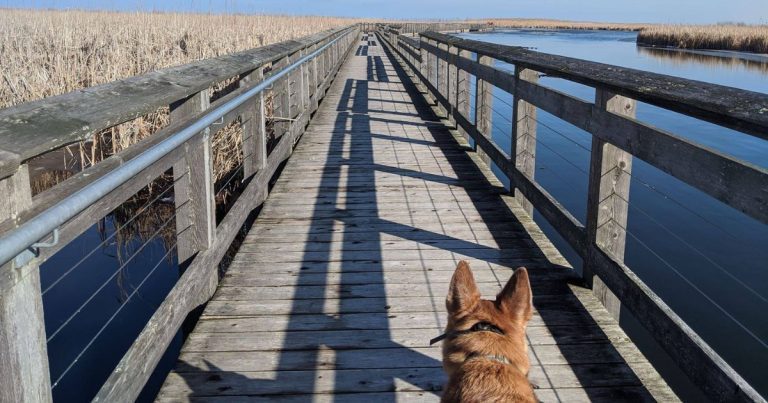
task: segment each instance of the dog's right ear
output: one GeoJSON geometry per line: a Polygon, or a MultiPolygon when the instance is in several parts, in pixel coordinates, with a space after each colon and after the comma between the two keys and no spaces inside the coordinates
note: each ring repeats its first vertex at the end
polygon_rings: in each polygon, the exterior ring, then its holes
{"type": "Polygon", "coordinates": [[[531,319],[533,309],[532,296],[532,292],[528,273],[526,268],[521,267],[516,270],[503,289],[497,296],[496,303],[501,306],[512,315],[514,319],[524,324],[531,319]]]}
{"type": "Polygon", "coordinates": [[[446,305],[447,309],[450,314],[457,314],[461,312],[466,312],[472,310],[480,300],[480,293],[477,287],[471,270],[468,262],[461,260],[458,264],[452,277],[448,294],[446,300],[446,305]]]}

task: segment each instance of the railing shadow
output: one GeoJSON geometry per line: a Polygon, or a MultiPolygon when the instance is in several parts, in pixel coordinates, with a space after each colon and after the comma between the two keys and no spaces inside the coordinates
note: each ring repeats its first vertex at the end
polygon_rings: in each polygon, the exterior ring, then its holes
{"type": "MultiPolygon", "coordinates": [[[[488,181],[481,170],[456,146],[455,140],[412,85],[407,85],[405,95],[395,85],[391,92],[412,98],[421,122],[370,116],[370,98],[383,98],[393,84],[409,81],[404,71],[393,62],[394,70],[382,62],[381,67],[367,56],[366,79],[347,78],[337,107],[328,151],[317,191],[324,194],[317,199],[309,216],[308,237],[311,239],[304,245],[301,270],[297,271],[291,306],[278,361],[274,364],[274,379],[254,379],[255,375],[226,371],[206,362],[207,369],[181,362],[176,370],[185,380],[193,396],[243,395],[293,398],[312,393],[334,393],[336,400],[349,399],[355,392],[371,393],[371,398],[380,402],[396,402],[395,391],[425,391],[437,395],[445,382],[437,349],[426,348],[428,334],[437,335],[446,320],[441,302],[447,291],[447,281],[431,282],[434,268],[450,273],[459,259],[470,259],[478,272],[489,269],[495,280],[485,282],[497,290],[510,276],[514,267],[526,264],[530,270],[538,315],[531,326],[538,329],[528,333],[533,346],[531,379],[543,388],[542,399],[568,401],[573,395],[561,395],[558,389],[586,387],[586,399],[609,400],[614,398],[648,400],[650,397],[608,337],[572,293],[569,283],[575,282],[575,273],[566,267],[554,265],[536,245],[524,225],[502,200],[503,188],[488,181]],[[422,221],[431,214],[419,208],[394,215],[378,199],[380,188],[377,172],[401,177],[403,180],[418,179],[425,185],[413,191],[422,191],[433,202],[460,193],[466,197],[466,210],[431,210],[434,220],[422,221]],[[411,264],[413,283],[424,282],[429,295],[421,295],[422,312],[413,307],[404,314],[391,309],[395,299],[400,305],[408,301],[394,296],[385,277],[391,273],[392,251],[384,248],[386,236],[419,243],[417,258],[401,258],[411,264]],[[431,153],[438,149],[449,165],[444,168],[456,173],[456,177],[422,169],[417,159],[414,167],[396,162],[391,166],[376,158],[380,151],[373,139],[387,139],[411,147],[430,145],[431,153]],[[400,137],[385,128],[408,124],[421,130],[423,139],[400,137]],[[547,333],[554,341],[557,354],[551,354],[551,347],[534,345],[541,340],[530,337],[531,332],[547,333]],[[469,214],[462,226],[443,226],[447,215],[469,214]],[[448,253],[439,260],[422,256],[424,248],[448,253]],[[465,236],[479,227],[487,228],[490,238],[465,236]],[[342,223],[341,241],[329,230],[342,223]],[[400,314],[401,327],[393,328],[393,323],[400,314]],[[478,240],[491,241],[498,246],[488,246],[478,240]],[[441,193],[429,194],[439,184],[441,193]],[[550,370],[568,369],[570,374],[550,370]]],[[[404,185],[394,192],[410,192],[404,185]]]]}

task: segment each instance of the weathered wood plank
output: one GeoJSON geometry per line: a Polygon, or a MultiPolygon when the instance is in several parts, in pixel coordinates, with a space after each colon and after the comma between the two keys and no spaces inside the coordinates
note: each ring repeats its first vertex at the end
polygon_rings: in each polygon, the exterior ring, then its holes
{"type": "MultiPolygon", "coordinates": [[[[444,297],[457,258],[472,257],[478,284],[491,299],[518,264],[531,266],[535,312],[528,329],[533,364],[531,379],[542,387],[543,396],[595,396],[646,399],[675,396],[648,390],[669,390],[590,291],[570,284],[576,274],[553,257],[554,248],[532,225],[532,220],[506,196],[502,197],[503,187],[474,155],[450,146],[458,137],[446,130],[422,101],[413,110],[402,102],[411,101],[402,73],[392,68],[390,56],[370,43],[372,35],[362,42],[369,54],[351,57],[334,86],[288,163],[218,289],[186,343],[174,372],[168,378],[157,400],[261,398],[294,401],[339,399],[389,401],[403,397],[434,400],[445,381],[438,346],[428,346],[429,339],[440,333],[445,324],[444,297]],[[368,65],[368,56],[380,56],[384,65],[368,65]]],[[[432,74],[444,93],[451,93],[455,78],[431,66],[432,74]]]]}
{"type": "MultiPolygon", "coordinates": [[[[9,272],[15,278],[13,285],[3,288],[0,297],[0,401],[15,402],[29,401],[48,402],[52,400],[42,299],[40,285],[39,265],[34,260],[22,267],[15,267],[13,262],[0,266],[3,273],[9,272]]],[[[0,219],[14,219],[20,212],[30,207],[32,198],[27,165],[21,165],[12,176],[0,180],[0,219]]]]}
{"type": "MultiPolygon", "coordinates": [[[[512,140],[511,144],[510,155],[514,163],[515,168],[523,175],[533,182],[535,173],[537,127],[538,123],[536,119],[537,113],[536,107],[526,101],[519,96],[515,96],[512,120],[514,123],[511,136],[512,140]]],[[[522,81],[533,82],[538,81],[538,72],[516,66],[515,71],[515,81],[516,85],[522,81]]],[[[515,197],[527,213],[532,216],[534,205],[522,195],[519,189],[514,189],[515,197]]]]}
{"type": "Polygon", "coordinates": [[[71,143],[85,139],[101,130],[138,117],[205,89],[217,82],[234,77],[295,52],[315,42],[343,32],[348,27],[344,27],[289,41],[152,72],[147,74],[89,88],[75,92],[28,103],[0,110],[0,149],[19,155],[18,160],[22,161],[71,143]]]}
{"type": "MultiPolygon", "coordinates": [[[[213,160],[210,129],[206,129],[202,136],[201,144],[186,145],[183,158],[174,164],[173,170],[174,176],[174,200],[176,212],[176,225],[178,261],[184,267],[189,264],[189,260],[198,252],[211,246],[215,237],[216,228],[213,169],[213,160]]],[[[171,105],[170,121],[184,121],[210,108],[210,97],[209,90],[204,90],[184,100],[171,105]]],[[[215,287],[215,278],[208,281],[215,287]]]]}
{"type": "Polygon", "coordinates": [[[751,134],[767,140],[768,116],[760,111],[768,107],[768,95],[724,86],[594,62],[542,53],[519,47],[500,45],[461,38],[433,32],[421,33],[424,38],[455,46],[516,65],[521,65],[546,74],[594,87],[598,87],[626,97],[692,116],[751,134]]]}
{"type": "MultiPolygon", "coordinates": [[[[207,280],[217,273],[219,263],[252,210],[262,203],[267,196],[268,183],[283,162],[290,156],[296,141],[303,133],[312,111],[308,109],[302,111],[269,156],[265,167],[254,176],[237,201],[217,227],[217,234],[210,248],[198,254],[162,303],[96,396],[94,401],[133,401],[138,395],[189,312],[210,298],[207,280]]],[[[325,89],[331,84],[340,65],[336,63],[322,85],[325,89]]],[[[357,37],[357,30],[347,32],[347,38],[336,43],[344,43],[346,54],[351,48],[350,37],[357,37]]],[[[316,97],[324,95],[325,91],[317,91],[316,97]]]]}

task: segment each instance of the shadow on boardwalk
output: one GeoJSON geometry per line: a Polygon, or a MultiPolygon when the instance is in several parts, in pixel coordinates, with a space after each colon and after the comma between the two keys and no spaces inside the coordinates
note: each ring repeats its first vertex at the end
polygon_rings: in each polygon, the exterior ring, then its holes
{"type": "MultiPolygon", "coordinates": [[[[445,323],[444,301],[448,279],[458,259],[471,259],[487,298],[494,294],[519,264],[529,266],[537,311],[528,333],[532,351],[532,381],[541,386],[539,397],[545,401],[600,400],[653,400],[612,343],[624,333],[606,335],[573,292],[575,275],[569,268],[552,264],[534,242],[524,225],[501,199],[504,188],[487,180],[411,85],[403,71],[390,65],[391,57],[372,41],[365,41],[347,63],[365,63],[364,77],[344,77],[343,71],[336,80],[345,80],[328,138],[313,137],[302,140],[327,142],[314,203],[307,211],[287,210],[273,220],[278,224],[302,219],[307,224],[307,243],[295,250],[301,255],[292,274],[289,312],[282,333],[264,332],[240,336],[260,345],[258,355],[240,351],[243,341],[233,337],[222,353],[229,353],[231,365],[218,364],[206,358],[207,350],[220,341],[200,330],[201,347],[185,346],[185,350],[197,351],[194,362],[181,360],[159,395],[159,401],[199,397],[203,400],[224,396],[258,397],[291,401],[321,400],[326,401],[436,401],[446,379],[441,368],[439,347],[428,347],[428,339],[438,334],[445,323]],[[398,99],[412,99],[416,113],[395,111],[398,99]],[[389,211],[395,204],[382,204],[390,196],[406,201],[402,212],[389,211]],[[387,246],[410,241],[419,247],[400,251],[387,246]],[[414,158],[426,151],[440,156],[430,163],[414,158]],[[412,208],[405,193],[420,192],[412,208]],[[408,136],[389,128],[401,128],[423,136],[408,136]],[[458,209],[443,208],[441,202],[457,203],[458,209]],[[390,106],[392,110],[373,110],[374,104],[390,106]],[[174,384],[174,375],[183,381],[184,387],[174,384]],[[422,207],[424,199],[436,207],[422,207]],[[391,150],[380,147],[387,140],[391,150]]],[[[276,250],[270,255],[286,263],[291,252],[276,250]]],[[[302,181],[300,175],[280,181],[302,181]]],[[[266,309],[264,315],[280,314],[266,309]]],[[[332,112],[326,104],[320,111],[332,112]]],[[[282,208],[274,203],[272,213],[282,208]]],[[[260,294],[250,294],[258,302],[260,294]]]]}

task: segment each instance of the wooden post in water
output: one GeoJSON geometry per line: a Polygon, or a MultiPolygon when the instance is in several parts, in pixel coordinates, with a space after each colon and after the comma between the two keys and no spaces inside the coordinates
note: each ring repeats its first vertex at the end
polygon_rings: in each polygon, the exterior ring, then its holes
{"type": "MultiPolygon", "coordinates": [[[[263,117],[263,97],[260,93],[253,101],[249,101],[250,105],[245,110],[241,116],[243,155],[243,164],[244,178],[247,178],[256,173],[263,163],[260,159],[264,150],[259,150],[263,140],[264,132],[262,129],[261,121],[263,117]]],[[[260,82],[263,80],[263,69],[259,68],[241,77],[239,84],[241,87],[260,82]]]]}
{"type": "MultiPolygon", "coordinates": [[[[46,338],[41,291],[39,267],[34,261],[18,268],[10,262],[0,268],[4,277],[0,282],[0,402],[48,402],[52,401],[46,338]]],[[[0,222],[9,219],[15,219],[22,212],[32,206],[32,195],[27,164],[23,164],[12,176],[0,180],[0,222]]]]}
{"type": "MultiPolygon", "coordinates": [[[[592,136],[592,143],[587,208],[587,219],[586,228],[588,244],[595,244],[618,261],[623,263],[626,241],[626,230],[628,214],[628,204],[632,163],[632,155],[599,138],[603,136],[592,136]]],[[[593,258],[588,256],[584,266],[583,276],[587,284],[591,285],[595,294],[618,321],[620,309],[620,301],[592,271],[593,258]]],[[[636,117],[636,101],[604,90],[597,89],[595,105],[609,113],[627,117],[636,117]]]]}
{"type": "MultiPolygon", "coordinates": [[[[537,125],[536,117],[537,111],[535,106],[521,99],[517,94],[513,94],[512,138],[510,155],[517,169],[527,177],[533,181],[535,172],[537,125]]],[[[515,66],[515,82],[525,81],[534,83],[538,82],[538,72],[519,66],[515,66]]],[[[518,189],[514,189],[514,197],[529,215],[533,215],[533,205],[522,194],[518,189]]]]}
{"type": "MultiPolygon", "coordinates": [[[[179,266],[184,269],[197,252],[207,250],[212,244],[215,237],[216,227],[212,152],[211,147],[211,129],[206,129],[201,144],[195,147],[187,145],[185,156],[174,165],[174,189],[176,212],[177,247],[179,266]]],[[[209,108],[210,104],[209,90],[203,90],[171,106],[170,118],[172,122],[185,120],[209,108]]],[[[211,276],[209,294],[200,296],[199,304],[205,302],[213,293],[218,282],[217,271],[213,270],[211,276]]]]}
{"type": "MultiPolygon", "coordinates": [[[[476,79],[475,110],[476,126],[481,135],[491,138],[492,134],[492,105],[493,101],[492,92],[492,85],[484,80],[476,79]]],[[[494,65],[491,57],[479,55],[478,62],[483,65],[490,66],[494,65]]],[[[480,149],[475,145],[475,150],[480,157],[485,163],[490,165],[491,159],[480,149]]]]}

